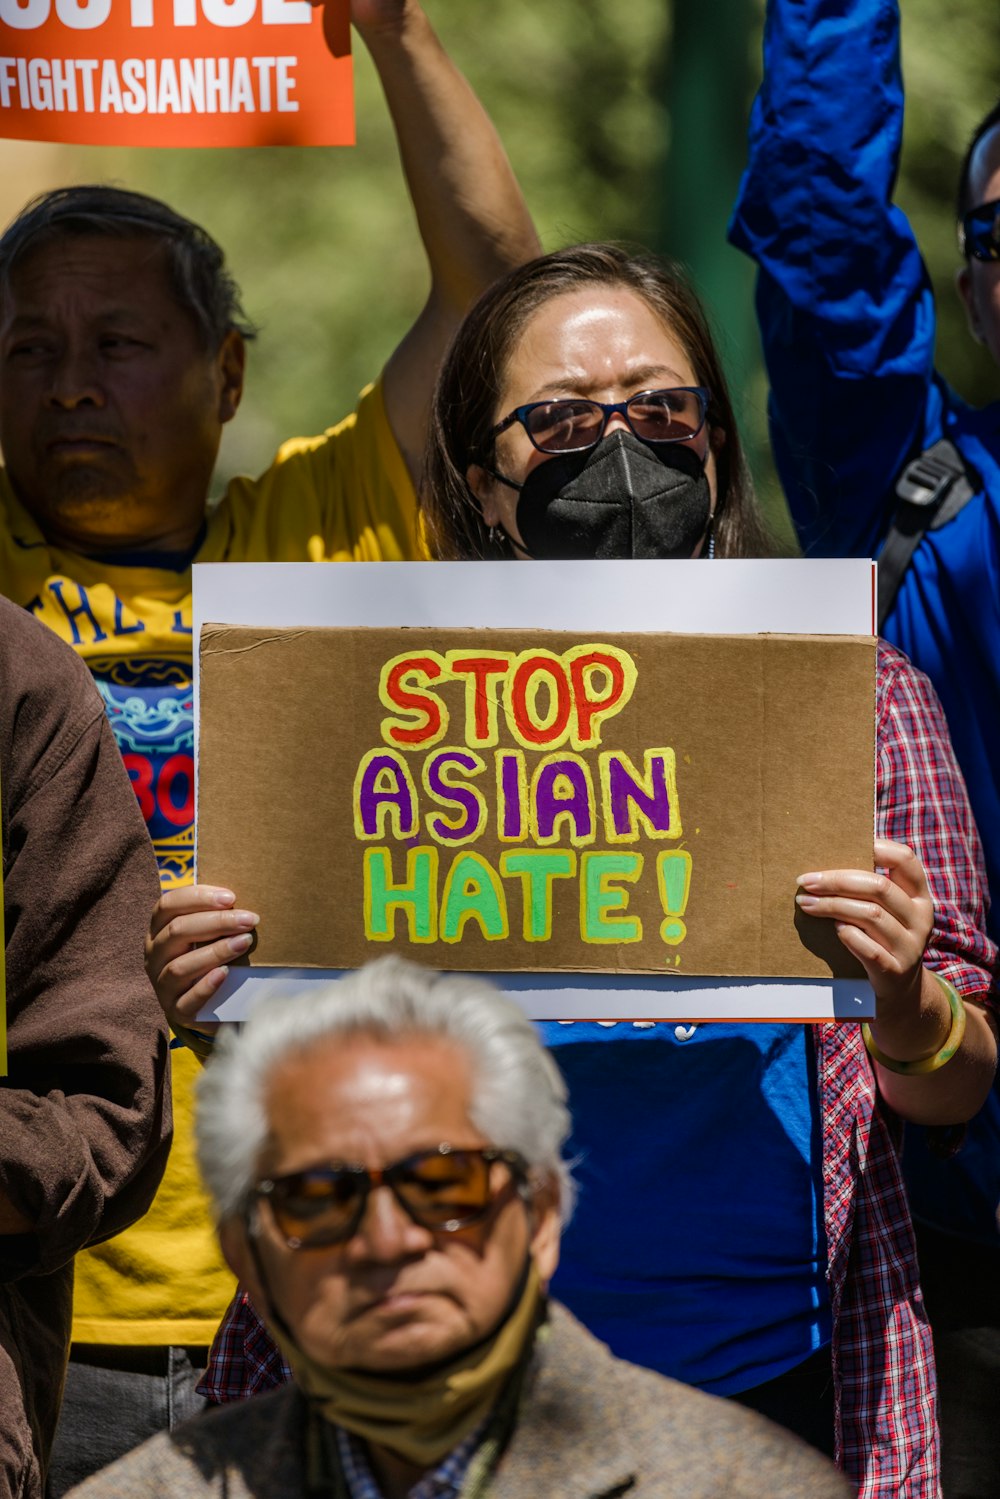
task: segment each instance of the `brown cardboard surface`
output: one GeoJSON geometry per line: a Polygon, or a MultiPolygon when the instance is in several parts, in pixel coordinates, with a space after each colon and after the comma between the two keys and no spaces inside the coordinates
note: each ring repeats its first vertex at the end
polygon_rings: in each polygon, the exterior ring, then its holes
{"type": "MultiPolygon", "coordinates": [[[[254,964],[330,968],[356,966],[392,945],[439,967],[478,970],[607,971],[786,977],[848,976],[858,972],[826,922],[800,916],[794,903],[796,875],[817,868],[871,867],[874,818],[874,639],[870,637],[639,635],[582,636],[543,631],[281,629],[205,626],[201,644],[198,879],[227,885],[262,916],[254,964]],[[442,662],[447,653],[555,657],[535,678],[564,681],[573,704],[571,660],[586,661],[588,645],[634,663],[633,689],[604,717],[577,718],[578,745],[520,747],[512,727],[512,699],[499,674],[485,679],[486,694],[498,703],[496,744],[469,743],[467,718],[478,711],[482,731],[488,728],[487,702],[456,679],[403,676],[402,691],[436,694],[450,718],[437,743],[389,745],[391,733],[420,733],[428,714],[389,708],[379,698],[380,671],[401,655],[442,662]],[[568,779],[542,767],[548,756],[588,767],[594,787],[593,834],[564,814],[551,843],[499,839],[496,759],[521,749],[527,782],[554,789],[561,804],[587,774],[577,767],[568,779]],[[391,750],[410,772],[419,815],[414,829],[396,827],[384,810],[373,837],[357,836],[354,793],[366,754],[391,750]],[[366,935],[365,898],[382,875],[403,884],[409,853],[425,876],[436,862],[437,912],[424,940],[414,941],[403,907],[369,917],[386,941],[366,935]],[[550,933],[537,906],[533,940],[526,940],[524,904],[529,878],[507,870],[503,857],[541,850],[572,855],[573,873],[551,880],[550,933]],[[468,812],[433,799],[431,758],[454,784],[480,791],[484,813],[478,836],[452,847],[430,836],[431,819],[468,826],[468,812]],[[635,803],[601,794],[600,755],[614,759],[615,786],[630,778],[623,753],[659,798],[629,838],[625,815],[635,803]],[[665,822],[667,775],[643,760],[646,751],[673,750],[676,791],[665,822]],[[477,774],[436,757],[472,750],[483,764],[477,774]],[[632,879],[615,872],[604,857],[630,856],[632,879]],[[682,905],[684,855],[689,856],[689,890],[682,905]]],[[[614,671],[576,668],[590,702],[613,692],[614,671]]],[[[533,722],[559,716],[559,694],[541,686],[533,722]]],[[[368,789],[395,790],[396,772],[376,773],[377,760],[368,771],[368,789]]]]}

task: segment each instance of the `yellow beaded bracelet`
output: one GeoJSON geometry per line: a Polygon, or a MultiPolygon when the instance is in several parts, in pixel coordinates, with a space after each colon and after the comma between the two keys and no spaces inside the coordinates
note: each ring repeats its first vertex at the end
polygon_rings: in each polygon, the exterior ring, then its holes
{"type": "Polygon", "coordinates": [[[951,1016],[951,1025],[949,1033],[942,1047],[927,1057],[910,1061],[900,1061],[887,1057],[878,1047],[873,1038],[868,1023],[862,1023],[862,1034],[866,1048],[873,1059],[889,1071],[906,1076],[925,1075],[940,1069],[950,1061],[960,1048],[966,1028],[966,1012],[963,1001],[953,986],[939,974],[932,971],[934,977],[944,989],[948,999],[951,1016]]]}

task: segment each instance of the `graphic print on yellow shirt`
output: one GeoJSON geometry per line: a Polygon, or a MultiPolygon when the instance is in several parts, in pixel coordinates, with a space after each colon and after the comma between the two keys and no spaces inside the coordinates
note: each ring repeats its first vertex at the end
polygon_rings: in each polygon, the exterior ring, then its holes
{"type": "Polygon", "coordinates": [[[189,662],[137,658],[95,658],[89,661],[152,840],[164,888],[189,883],[193,877],[194,849],[194,774],[193,693],[189,662]]]}
{"type": "MultiPolygon", "coordinates": [[[[0,591],[29,610],[84,657],[94,675],[153,841],[164,889],[191,881],[194,851],[191,575],[186,559],[138,557],[93,559],[49,547],[0,470],[0,591]]],[[[380,385],[363,394],[357,412],[321,437],[289,441],[260,480],[236,479],[210,517],[194,561],[408,560],[417,556],[414,489],[386,420],[380,385]]],[[[173,1060],[175,1135],[166,1173],[150,1213],[122,1235],[77,1257],[73,1337],[78,1342],[133,1345],[209,1344],[233,1292],[233,1279],[221,1258],[194,1162],[192,1118],[197,1063],[190,1053],[174,1051],[173,1060]]]]}

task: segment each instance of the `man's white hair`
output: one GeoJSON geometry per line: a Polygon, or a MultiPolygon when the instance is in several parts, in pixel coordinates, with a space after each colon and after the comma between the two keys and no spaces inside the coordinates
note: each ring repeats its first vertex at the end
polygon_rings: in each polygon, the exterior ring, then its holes
{"type": "Polygon", "coordinates": [[[225,1028],[199,1081],[196,1135],[199,1164],[220,1221],[241,1214],[259,1173],[259,1161],[269,1133],[264,1100],[271,1074],[288,1057],[306,1054],[333,1038],[363,1036],[390,1042],[428,1036],[447,1039],[464,1050],[472,1063],[471,1123],[496,1147],[519,1151],[533,1172],[558,1183],[562,1220],[568,1219],[573,1199],[573,1181],[560,1153],[570,1131],[566,1084],[524,1012],[488,982],[464,975],[440,974],[392,955],[370,963],[345,978],[262,1003],[242,1028],[225,1028]]]}

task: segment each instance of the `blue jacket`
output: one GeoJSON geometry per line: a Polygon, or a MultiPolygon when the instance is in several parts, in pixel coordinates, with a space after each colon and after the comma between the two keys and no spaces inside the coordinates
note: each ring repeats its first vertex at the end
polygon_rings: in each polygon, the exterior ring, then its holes
{"type": "Polygon", "coordinates": [[[895,509],[894,484],[908,460],[947,434],[984,478],[983,488],[950,524],[923,536],[883,633],[931,677],[942,701],[985,847],[993,904],[993,936],[1000,927],[1000,403],[975,411],[963,403],[934,369],[935,307],[928,276],[906,218],[891,203],[901,136],[903,107],[896,0],[851,0],[842,16],[820,0],[770,0],[765,41],[765,79],[752,115],[749,159],[731,227],[731,239],[759,264],[758,312],[771,384],[770,412],[776,461],[803,548],[812,555],[876,555],[895,509]]]}
{"type": "MultiPolygon", "coordinates": [[[[856,0],[837,8],[821,0],[769,0],[765,39],[765,78],[752,113],[749,154],[729,237],[759,263],[757,307],[771,385],[770,420],[775,459],[803,548],[812,555],[877,555],[895,510],[894,485],[907,462],[943,436],[949,436],[984,481],[975,496],[952,521],[922,537],[883,632],[929,675],[940,695],[985,847],[992,901],[991,934],[1000,936],[1000,402],[976,411],[965,404],[934,369],[935,309],[932,288],[909,224],[891,201],[899,155],[903,110],[897,0],[856,0]]],[[[1000,1190],[1000,1103],[995,1096],[951,1172],[924,1163],[938,1185],[925,1195],[914,1182],[916,1210],[948,1226],[997,1240],[993,1214],[1000,1190]]]]}

